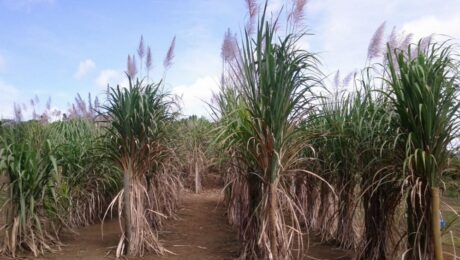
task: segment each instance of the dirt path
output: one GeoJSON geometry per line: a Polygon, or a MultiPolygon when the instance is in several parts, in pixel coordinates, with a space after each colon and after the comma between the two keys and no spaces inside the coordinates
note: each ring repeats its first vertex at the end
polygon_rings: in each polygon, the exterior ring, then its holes
{"type": "MultiPolygon", "coordinates": [[[[141,258],[128,258],[131,259],[193,259],[231,259],[237,257],[238,245],[235,236],[230,226],[226,224],[225,210],[221,202],[221,195],[216,191],[210,191],[199,194],[184,193],[181,207],[175,220],[170,220],[160,234],[160,238],[167,249],[175,253],[175,255],[169,254],[165,256],[148,255],[141,258]]],[[[90,226],[79,230],[79,234],[66,238],[66,246],[60,251],[54,254],[49,254],[40,259],[63,259],[67,260],[82,259],[89,260],[104,259],[114,259],[114,246],[116,246],[119,238],[120,232],[119,224],[117,220],[112,220],[104,224],[104,236],[101,238],[101,227],[99,224],[90,226]]]]}
{"type": "MultiPolygon", "coordinates": [[[[225,209],[221,202],[223,196],[217,191],[208,191],[200,194],[184,193],[181,208],[175,221],[171,219],[160,234],[160,238],[167,249],[175,253],[175,255],[169,254],[165,256],[148,255],[141,258],[127,258],[130,259],[169,259],[173,260],[180,259],[200,260],[215,259],[232,259],[238,256],[238,243],[234,232],[228,224],[225,215],[225,209]]],[[[64,239],[66,245],[62,251],[46,255],[39,259],[63,259],[67,260],[82,259],[88,260],[107,259],[115,259],[114,250],[119,238],[120,232],[118,220],[113,220],[104,223],[104,237],[101,236],[101,226],[97,224],[79,230],[79,234],[69,236],[64,239]]],[[[307,259],[348,259],[344,251],[311,241],[307,259]]]]}
{"type": "Polygon", "coordinates": [[[235,234],[227,223],[224,207],[221,202],[221,194],[216,191],[210,191],[199,194],[194,194],[188,193],[184,194],[183,207],[179,213],[179,220],[170,222],[170,225],[165,228],[165,232],[160,236],[165,242],[165,247],[177,254],[176,256],[170,255],[158,258],[159,259],[230,259],[237,257],[238,247],[235,234]]]}

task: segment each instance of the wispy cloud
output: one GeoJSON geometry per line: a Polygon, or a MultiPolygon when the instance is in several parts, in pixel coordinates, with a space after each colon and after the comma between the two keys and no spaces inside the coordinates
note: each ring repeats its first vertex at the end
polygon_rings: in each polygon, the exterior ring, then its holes
{"type": "Polygon", "coordinates": [[[458,39],[460,38],[460,12],[454,15],[441,17],[435,16],[425,16],[415,20],[407,22],[402,27],[403,31],[409,32],[414,34],[414,40],[418,40],[423,37],[428,36],[432,34],[441,34],[458,39]]]}
{"type": "Polygon", "coordinates": [[[81,62],[80,63],[76,72],[74,75],[74,78],[79,79],[81,79],[94,69],[96,68],[96,65],[94,61],[90,59],[87,59],[81,62]]]}
{"type": "Polygon", "coordinates": [[[376,1],[354,0],[344,1],[324,0],[322,1],[311,1],[307,8],[307,21],[311,21],[309,28],[315,35],[312,39],[311,45],[314,51],[321,52],[320,57],[325,67],[325,72],[329,74],[339,69],[345,73],[364,66],[367,54],[368,44],[379,25],[386,21],[389,28],[395,26],[399,32],[402,28],[406,33],[415,33],[414,40],[420,35],[428,35],[432,33],[446,33],[457,37],[456,28],[460,19],[454,19],[459,16],[460,1],[446,0],[446,5],[441,5],[435,0],[408,0],[404,1],[396,0],[376,1]],[[429,18],[432,15],[435,19],[429,18]],[[447,17],[442,19],[439,17],[447,17]]]}
{"type": "Polygon", "coordinates": [[[112,87],[114,87],[119,84],[123,86],[125,86],[126,80],[126,78],[124,74],[121,70],[111,69],[106,69],[101,71],[95,81],[96,84],[99,88],[104,89],[109,85],[112,87]]]}
{"type": "Polygon", "coordinates": [[[181,103],[182,110],[185,115],[209,116],[208,112],[208,103],[210,103],[212,96],[212,94],[217,92],[219,88],[218,85],[218,77],[207,76],[196,79],[196,81],[189,85],[183,85],[177,86],[172,88],[172,94],[178,95],[181,99],[181,103]]]}

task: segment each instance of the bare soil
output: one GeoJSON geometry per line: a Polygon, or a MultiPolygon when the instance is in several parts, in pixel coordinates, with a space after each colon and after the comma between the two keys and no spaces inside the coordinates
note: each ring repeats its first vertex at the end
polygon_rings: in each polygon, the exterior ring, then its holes
{"type": "MultiPolygon", "coordinates": [[[[226,219],[224,214],[225,210],[223,206],[220,202],[220,194],[216,191],[208,191],[198,194],[184,192],[181,207],[176,218],[169,220],[167,224],[160,233],[160,239],[166,248],[173,253],[163,256],[151,255],[147,255],[143,257],[131,257],[126,259],[185,259],[196,260],[201,259],[205,260],[212,259],[231,259],[237,256],[238,248],[238,244],[230,226],[226,223],[226,219]]],[[[62,251],[52,254],[47,255],[42,259],[63,259],[67,260],[80,259],[90,260],[103,259],[114,259],[115,255],[114,251],[119,239],[120,233],[119,221],[115,219],[105,223],[103,226],[103,238],[101,235],[101,225],[93,225],[79,230],[79,234],[67,239],[66,244],[62,251]]]]}
{"type": "MultiPolygon", "coordinates": [[[[235,259],[238,255],[238,244],[235,233],[227,223],[224,204],[222,206],[222,194],[216,190],[196,194],[184,192],[181,206],[176,219],[170,219],[160,234],[160,238],[167,249],[174,253],[163,256],[147,255],[141,258],[132,257],[124,259],[186,259],[194,260],[223,259],[235,259]]],[[[100,224],[92,225],[78,230],[78,234],[62,235],[65,245],[61,251],[43,256],[38,259],[62,259],[66,260],[81,259],[89,260],[104,259],[115,259],[114,251],[119,239],[120,231],[118,219],[107,221],[103,226],[103,237],[100,224]]],[[[347,252],[328,245],[321,244],[310,238],[308,253],[304,255],[303,259],[349,259],[347,252]]]]}

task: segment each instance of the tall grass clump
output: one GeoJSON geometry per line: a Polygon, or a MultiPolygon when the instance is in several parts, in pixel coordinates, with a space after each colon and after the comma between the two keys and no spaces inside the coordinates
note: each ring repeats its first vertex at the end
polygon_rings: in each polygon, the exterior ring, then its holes
{"type": "MultiPolygon", "coordinates": [[[[103,138],[104,130],[93,120],[99,103],[96,97],[94,105],[89,94],[88,104],[78,95],[68,117],[64,113],[63,120],[50,123],[60,112],[51,110],[51,99],[48,100],[45,112],[38,114],[35,106],[38,104],[38,96],[31,100],[33,112],[32,120],[23,123],[21,117],[16,117],[16,121],[5,124],[0,130],[2,166],[1,170],[4,188],[8,191],[6,203],[2,203],[2,211],[5,215],[6,225],[2,227],[2,237],[3,241],[2,254],[16,256],[18,250],[26,254],[30,252],[36,256],[60,248],[59,233],[71,231],[75,228],[94,223],[102,218],[106,208],[112,198],[119,190],[120,174],[101,150],[108,141],[103,138]]],[[[16,106],[16,113],[22,114],[20,107],[16,106]]],[[[28,109],[24,104],[21,108],[28,109]]]]}
{"type": "Polygon", "coordinates": [[[441,184],[441,177],[448,167],[449,149],[458,133],[459,125],[458,117],[460,104],[458,98],[459,93],[457,63],[453,55],[452,45],[446,43],[424,46],[421,40],[418,45],[411,45],[407,50],[400,50],[388,51],[388,61],[387,68],[388,78],[387,82],[390,88],[389,99],[398,118],[399,135],[396,144],[406,152],[403,167],[404,179],[404,189],[407,193],[406,198],[407,233],[408,251],[405,253],[408,259],[442,259],[442,248],[440,234],[439,188],[441,184]]]}
{"type": "Polygon", "coordinates": [[[247,32],[243,40],[241,51],[241,61],[236,68],[236,74],[230,84],[232,89],[221,95],[223,101],[220,110],[224,112],[219,137],[227,148],[237,156],[238,160],[244,164],[239,172],[244,176],[247,210],[238,212],[246,215],[241,226],[243,243],[240,257],[247,259],[289,259],[292,255],[291,250],[294,244],[293,236],[301,244],[302,235],[298,217],[302,215],[293,199],[289,197],[283,177],[298,171],[299,154],[308,144],[299,126],[305,116],[311,103],[309,92],[312,87],[318,84],[318,71],[317,60],[314,54],[298,49],[296,45],[303,35],[288,34],[277,39],[276,22],[270,22],[265,19],[265,10],[259,21],[253,39],[247,32]],[[285,215],[284,208],[290,213],[285,215]]]}
{"type": "Polygon", "coordinates": [[[59,188],[63,178],[58,168],[56,158],[52,147],[52,143],[48,138],[45,126],[38,122],[32,122],[2,127],[0,135],[0,172],[8,179],[6,200],[1,209],[5,218],[5,225],[0,228],[3,236],[0,247],[0,254],[15,257],[19,251],[30,251],[35,256],[58,249],[61,244],[58,236],[60,229],[64,223],[65,210],[61,201],[67,199],[60,196],[59,188]]]}
{"type": "Polygon", "coordinates": [[[386,96],[382,94],[382,85],[378,69],[371,67],[363,70],[359,78],[355,78],[351,89],[345,90],[336,89],[329,95],[323,97],[313,124],[309,128],[316,129],[319,133],[312,144],[315,149],[319,163],[318,173],[334,186],[338,197],[328,196],[327,189],[320,189],[320,199],[308,200],[309,204],[317,203],[317,214],[309,217],[315,219],[310,221],[313,229],[319,233],[323,241],[335,241],[340,247],[355,250],[354,257],[358,259],[384,259],[394,257],[394,247],[399,236],[395,230],[395,223],[401,201],[401,189],[402,177],[400,173],[403,155],[392,146],[395,137],[394,116],[388,103],[386,96]]]}
{"type": "Polygon", "coordinates": [[[101,220],[108,205],[121,188],[121,174],[110,159],[105,152],[105,148],[110,141],[106,137],[104,128],[98,125],[93,118],[79,117],[76,118],[51,124],[49,128],[50,136],[54,141],[54,145],[55,155],[65,181],[61,188],[61,192],[67,194],[69,211],[67,217],[66,223],[72,227],[78,227],[96,223],[101,220]]]}
{"type": "Polygon", "coordinates": [[[177,134],[177,138],[174,140],[179,148],[177,154],[180,158],[182,162],[183,168],[185,168],[186,178],[190,190],[192,190],[196,193],[202,192],[203,186],[203,180],[209,167],[216,163],[215,159],[219,156],[212,152],[213,147],[211,139],[212,137],[211,133],[212,125],[207,119],[198,117],[194,115],[180,120],[175,123],[177,134]]]}
{"type": "Polygon", "coordinates": [[[336,226],[333,236],[340,246],[344,248],[354,248],[356,241],[356,237],[357,233],[353,225],[353,221],[355,213],[356,203],[355,197],[357,193],[356,189],[358,182],[358,173],[357,169],[358,161],[358,151],[359,141],[356,137],[356,129],[352,123],[355,118],[359,115],[359,110],[355,103],[359,102],[359,96],[353,94],[335,93],[333,98],[329,100],[323,101],[321,113],[320,117],[324,119],[320,128],[324,131],[326,137],[321,151],[326,153],[325,157],[331,165],[329,165],[330,173],[328,177],[329,182],[334,186],[337,193],[336,204],[336,208],[333,217],[336,223],[330,221],[329,228],[336,226]]]}
{"type": "MultiPolygon", "coordinates": [[[[357,259],[390,259],[396,256],[398,239],[401,232],[396,224],[399,219],[402,195],[401,190],[402,181],[401,166],[404,159],[404,154],[393,147],[393,141],[397,135],[395,129],[394,114],[392,114],[386,98],[376,86],[365,86],[360,102],[355,103],[361,109],[352,124],[356,134],[355,138],[359,144],[357,148],[357,172],[360,178],[359,198],[361,204],[354,209],[362,212],[362,220],[357,220],[364,222],[361,240],[358,246],[357,259]]],[[[363,82],[362,85],[375,84],[375,82],[363,82]]]]}
{"type": "Polygon", "coordinates": [[[112,203],[118,202],[119,215],[122,233],[117,249],[117,256],[124,255],[142,255],[146,252],[165,253],[165,250],[158,239],[157,232],[151,226],[149,215],[152,210],[156,218],[164,217],[161,211],[155,211],[152,206],[159,198],[155,195],[160,190],[152,190],[152,188],[165,190],[168,183],[155,183],[156,175],[161,174],[169,151],[164,145],[165,135],[165,124],[174,118],[171,112],[171,104],[167,94],[162,92],[161,83],[149,83],[139,80],[134,80],[130,76],[128,89],[118,86],[109,90],[108,103],[104,107],[109,125],[107,129],[110,142],[107,152],[123,173],[123,189],[116,197],[112,203]]]}
{"type": "Polygon", "coordinates": [[[248,174],[253,166],[246,160],[244,152],[245,146],[244,140],[248,140],[246,126],[249,119],[249,116],[240,97],[237,94],[234,88],[223,86],[220,92],[216,97],[216,103],[215,112],[218,117],[219,122],[219,126],[214,133],[216,136],[216,146],[223,150],[224,155],[221,163],[225,166],[224,179],[225,187],[224,189],[225,195],[224,199],[227,207],[227,215],[229,223],[236,228],[238,238],[244,242],[246,235],[245,228],[251,216],[248,183],[253,179],[253,175],[248,174]]]}

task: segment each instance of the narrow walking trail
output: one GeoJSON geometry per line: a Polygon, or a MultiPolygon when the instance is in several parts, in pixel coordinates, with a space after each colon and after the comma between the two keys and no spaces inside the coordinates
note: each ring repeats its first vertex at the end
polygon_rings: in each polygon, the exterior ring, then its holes
{"type": "Polygon", "coordinates": [[[206,191],[200,194],[184,193],[183,204],[176,221],[172,221],[165,227],[165,231],[160,237],[164,242],[167,249],[173,251],[176,255],[168,255],[158,259],[232,259],[237,257],[238,249],[238,245],[235,234],[230,225],[227,224],[224,205],[222,205],[222,194],[217,191],[206,191]]]}
{"type": "MultiPolygon", "coordinates": [[[[212,190],[197,194],[184,192],[182,196],[182,203],[178,212],[176,219],[169,219],[160,233],[160,239],[166,248],[174,253],[163,256],[147,255],[141,258],[137,257],[128,257],[123,259],[144,260],[183,260],[235,259],[238,255],[238,244],[235,233],[227,223],[224,206],[222,202],[222,193],[217,190],[212,190]]],[[[101,224],[96,224],[78,230],[78,234],[68,235],[64,238],[65,245],[62,250],[52,254],[48,254],[38,259],[63,259],[67,260],[82,259],[88,260],[107,259],[115,259],[115,250],[120,234],[118,219],[106,221],[103,227],[103,237],[101,233],[101,224]]],[[[346,252],[318,242],[311,239],[308,252],[302,257],[306,259],[349,259],[346,252]]]]}
{"type": "MultiPolygon", "coordinates": [[[[176,219],[168,220],[166,225],[160,233],[160,239],[166,248],[174,253],[163,256],[147,255],[141,258],[131,257],[127,259],[175,259],[205,260],[210,259],[232,259],[237,257],[238,249],[238,245],[235,234],[231,228],[227,223],[224,205],[222,205],[222,194],[216,190],[212,190],[197,194],[184,192],[182,196],[182,203],[178,212],[176,219]]],[[[73,235],[65,238],[66,245],[63,250],[52,254],[47,254],[42,259],[63,259],[67,260],[80,259],[90,260],[103,259],[115,259],[114,252],[116,246],[120,235],[120,230],[118,220],[112,220],[105,223],[103,227],[103,238],[101,235],[101,225],[97,224],[78,230],[78,234],[73,235]]]]}

